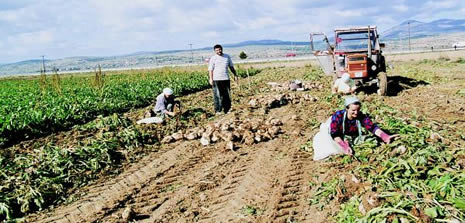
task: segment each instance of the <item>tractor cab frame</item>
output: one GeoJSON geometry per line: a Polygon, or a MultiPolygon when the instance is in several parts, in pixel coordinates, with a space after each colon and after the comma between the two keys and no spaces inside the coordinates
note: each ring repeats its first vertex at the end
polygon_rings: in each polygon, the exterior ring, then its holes
{"type": "Polygon", "coordinates": [[[327,36],[321,32],[316,32],[310,33],[310,46],[313,53],[319,62],[325,74],[332,76],[334,80],[340,77],[345,73],[348,73],[352,79],[356,82],[358,86],[371,86],[376,85],[378,95],[386,95],[387,89],[387,79],[385,58],[381,50],[386,45],[380,42],[376,26],[362,27],[340,28],[335,29],[334,34],[333,43],[331,43],[327,36]]]}

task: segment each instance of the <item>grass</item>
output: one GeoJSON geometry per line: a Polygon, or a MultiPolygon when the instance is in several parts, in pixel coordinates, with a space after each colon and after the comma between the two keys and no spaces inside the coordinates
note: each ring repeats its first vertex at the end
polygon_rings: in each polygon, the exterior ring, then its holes
{"type": "Polygon", "coordinates": [[[183,185],[180,183],[176,183],[178,184],[170,184],[160,189],[161,194],[162,193],[167,192],[173,192],[175,191],[183,185]]]}
{"type": "Polygon", "coordinates": [[[251,205],[247,205],[241,209],[241,213],[247,216],[256,216],[261,215],[263,214],[263,210],[262,210],[257,207],[251,205]]]}

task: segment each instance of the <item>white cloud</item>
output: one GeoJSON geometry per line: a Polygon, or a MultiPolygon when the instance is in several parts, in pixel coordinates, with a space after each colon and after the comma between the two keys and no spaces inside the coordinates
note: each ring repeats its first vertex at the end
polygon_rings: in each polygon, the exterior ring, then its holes
{"type": "Polygon", "coordinates": [[[39,19],[41,19],[40,18],[36,11],[30,8],[21,8],[19,9],[14,9],[2,11],[0,11],[0,22],[3,21],[11,25],[13,25],[21,27],[26,27],[30,24],[26,23],[29,21],[35,21],[39,19]]]}
{"type": "Polygon", "coordinates": [[[247,31],[248,30],[260,29],[264,29],[270,26],[279,24],[279,22],[274,19],[270,17],[261,17],[259,18],[253,19],[252,21],[246,20],[243,21],[245,22],[240,22],[234,21],[233,23],[241,30],[247,31]]]}
{"type": "Polygon", "coordinates": [[[241,41],[259,39],[307,40],[309,31],[322,31],[331,33],[334,28],[352,25],[367,25],[367,21],[383,30],[409,19],[416,19],[427,22],[442,18],[463,18],[465,14],[465,2],[461,0],[428,1],[412,0],[396,0],[384,3],[364,0],[335,0],[330,3],[316,0],[194,0],[190,1],[178,0],[45,0],[38,1],[28,0],[15,1],[11,0],[2,1],[0,8],[0,51],[9,53],[0,55],[0,63],[16,61],[20,58],[27,59],[43,54],[56,57],[63,57],[83,55],[109,55],[130,53],[143,50],[153,50],[186,49],[191,42],[195,48],[210,46],[215,43],[233,43],[241,41]]]}
{"type": "Polygon", "coordinates": [[[190,32],[195,31],[200,31],[219,28],[225,29],[229,29],[232,27],[228,27],[229,17],[223,16],[228,14],[229,12],[223,8],[202,8],[202,10],[186,10],[175,8],[170,8],[167,12],[165,21],[168,32],[181,32],[186,31],[190,32]]]}
{"type": "MultiPolygon", "coordinates": [[[[391,16],[387,15],[382,15],[384,16],[377,17],[375,18],[374,23],[375,24],[379,27],[389,27],[396,25],[397,25],[398,22],[399,21],[391,16]]],[[[383,28],[385,29],[387,28],[383,28]]]]}
{"type": "Polygon", "coordinates": [[[451,0],[433,1],[431,0],[425,3],[427,4],[424,5],[424,9],[444,9],[456,7],[458,2],[457,0],[451,0]]]}
{"type": "MultiPolygon", "coordinates": [[[[342,17],[358,17],[365,16],[370,13],[373,13],[379,10],[376,8],[361,8],[359,9],[355,9],[349,10],[351,9],[339,10],[335,10],[335,16],[337,17],[341,16],[342,17]]],[[[366,19],[368,19],[367,17],[366,19]]]]}
{"type": "Polygon", "coordinates": [[[45,52],[49,52],[52,54],[56,54],[51,49],[59,43],[55,42],[53,30],[43,30],[43,31],[24,33],[20,33],[15,35],[11,35],[7,37],[2,41],[0,39],[0,43],[3,42],[3,44],[0,44],[0,50],[6,53],[3,57],[11,58],[22,60],[34,58],[38,58],[41,54],[42,56],[45,52]],[[43,50],[47,48],[49,50],[43,50]]]}
{"type": "Polygon", "coordinates": [[[461,0],[456,0],[434,1],[430,0],[424,4],[420,8],[415,14],[410,16],[416,19],[429,22],[435,20],[444,18],[457,19],[463,19],[465,14],[462,9],[465,7],[465,1],[461,0]]]}
{"type": "Polygon", "coordinates": [[[37,31],[39,32],[22,33],[15,36],[11,36],[7,38],[10,43],[15,43],[15,42],[21,45],[28,46],[36,44],[38,45],[43,44],[47,44],[52,43],[54,39],[53,36],[53,32],[51,31],[37,31]]]}
{"type": "Polygon", "coordinates": [[[203,32],[201,35],[202,37],[207,38],[217,38],[221,35],[217,32],[213,31],[206,31],[208,32],[203,32]]]}
{"type": "Polygon", "coordinates": [[[87,0],[87,4],[96,8],[100,12],[102,12],[107,15],[120,16],[135,15],[139,12],[156,12],[162,10],[165,5],[162,0],[133,0],[129,1],[125,0],[101,0],[97,1],[93,0],[87,0]]]}
{"type": "Polygon", "coordinates": [[[0,11],[0,20],[1,20],[9,22],[13,22],[18,19],[20,13],[17,12],[13,10],[10,10],[6,11],[0,11]]]}
{"type": "Polygon", "coordinates": [[[392,7],[397,11],[402,12],[407,12],[409,9],[409,7],[403,4],[399,4],[401,5],[396,5],[392,7]]]}
{"type": "Polygon", "coordinates": [[[94,12],[94,18],[98,23],[114,32],[119,32],[130,31],[134,29],[141,30],[146,29],[155,25],[157,21],[157,17],[162,12],[164,4],[161,0],[156,1],[144,0],[134,0],[130,1],[122,0],[99,0],[97,1],[89,0],[88,4],[94,12]]]}

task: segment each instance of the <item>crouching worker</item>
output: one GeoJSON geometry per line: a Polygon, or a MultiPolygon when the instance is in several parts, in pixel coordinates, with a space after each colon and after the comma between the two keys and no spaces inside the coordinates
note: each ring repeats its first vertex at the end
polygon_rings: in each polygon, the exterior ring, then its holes
{"type": "Polygon", "coordinates": [[[388,135],[372,122],[368,115],[364,114],[360,111],[361,103],[357,97],[349,97],[345,99],[345,109],[337,111],[324,123],[321,124],[319,132],[313,137],[314,160],[321,160],[331,155],[343,153],[351,156],[353,152],[350,145],[358,140],[362,140],[362,126],[370,132],[381,138],[384,143],[388,144],[394,140],[397,135],[388,135]]]}
{"type": "Polygon", "coordinates": [[[332,87],[332,93],[335,94],[337,93],[342,94],[350,94],[354,93],[357,88],[353,80],[351,79],[349,74],[348,73],[344,73],[341,77],[335,81],[332,87]]]}
{"type": "Polygon", "coordinates": [[[163,121],[166,115],[173,117],[177,114],[174,111],[174,106],[176,105],[180,106],[180,102],[175,100],[175,98],[173,94],[173,90],[169,88],[165,88],[161,94],[157,96],[156,100],[156,104],[152,110],[156,117],[160,117],[163,121]]]}

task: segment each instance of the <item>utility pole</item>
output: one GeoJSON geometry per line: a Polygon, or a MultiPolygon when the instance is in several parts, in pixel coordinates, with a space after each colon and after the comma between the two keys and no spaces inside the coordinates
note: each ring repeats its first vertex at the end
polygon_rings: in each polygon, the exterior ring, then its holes
{"type": "Polygon", "coordinates": [[[44,59],[44,55],[41,56],[42,58],[43,65],[42,63],[43,67],[43,72],[46,73],[46,71],[44,59]]]}
{"type": "Polygon", "coordinates": [[[409,43],[408,41],[409,47],[409,51],[411,51],[411,47],[410,36],[410,22],[408,22],[408,39],[409,43]]]}
{"type": "Polygon", "coordinates": [[[191,55],[191,59],[190,63],[193,63],[193,56],[192,43],[187,44],[190,46],[191,55]]]}

